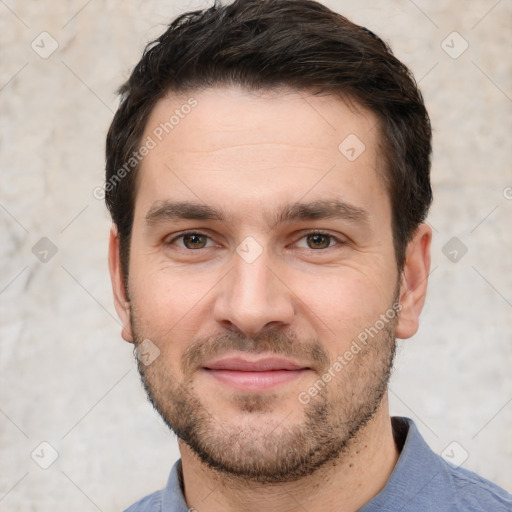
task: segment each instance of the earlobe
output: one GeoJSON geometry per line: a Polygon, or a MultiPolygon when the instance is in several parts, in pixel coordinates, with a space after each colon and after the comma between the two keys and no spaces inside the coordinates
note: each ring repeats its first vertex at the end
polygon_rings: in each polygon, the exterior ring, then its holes
{"type": "Polygon", "coordinates": [[[408,243],[406,251],[406,258],[401,278],[400,295],[400,300],[401,308],[396,329],[396,337],[404,339],[409,338],[417,332],[419,324],[419,317],[423,307],[426,295],[431,260],[430,253],[430,249],[432,234],[431,228],[426,224],[420,224],[413,236],[412,240],[408,243]]]}
{"type": "Polygon", "coordinates": [[[109,243],[109,268],[114,298],[114,304],[118,315],[122,323],[122,337],[125,341],[133,343],[133,338],[130,319],[130,305],[127,292],[125,285],[125,281],[120,258],[120,244],[117,226],[114,224],[111,229],[109,243]]]}

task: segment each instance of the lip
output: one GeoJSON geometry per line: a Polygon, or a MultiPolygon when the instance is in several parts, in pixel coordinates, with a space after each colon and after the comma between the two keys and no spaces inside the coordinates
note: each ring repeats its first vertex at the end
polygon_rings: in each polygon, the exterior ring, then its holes
{"type": "Polygon", "coordinates": [[[290,382],[300,377],[311,369],[294,361],[283,358],[269,357],[261,358],[257,360],[250,360],[239,357],[229,357],[204,364],[201,370],[218,382],[241,391],[250,392],[259,392],[271,389],[290,382]]]}
{"type": "Polygon", "coordinates": [[[308,368],[298,363],[284,358],[270,357],[266,357],[256,360],[250,360],[240,357],[228,357],[204,364],[203,367],[212,370],[226,370],[252,372],[261,372],[283,370],[296,370],[305,369],[308,368]]]}

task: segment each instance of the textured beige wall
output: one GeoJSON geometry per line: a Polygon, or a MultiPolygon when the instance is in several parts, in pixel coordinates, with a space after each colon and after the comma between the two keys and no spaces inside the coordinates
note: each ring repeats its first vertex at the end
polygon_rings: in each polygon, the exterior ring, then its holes
{"type": "MultiPolygon", "coordinates": [[[[141,389],[130,346],[122,342],[112,302],[106,259],[109,219],[102,202],[93,196],[93,190],[102,183],[104,136],[118,101],[113,92],[139,58],[144,43],[161,32],[171,16],[208,2],[92,0],[61,1],[7,0],[0,2],[0,184],[1,262],[0,285],[0,511],[118,511],[144,494],[162,487],[177,453],[175,440],[148,404],[141,389]],[[53,450],[40,442],[48,442],[59,456],[51,466],[53,450]]],[[[382,35],[418,77],[433,121],[435,150],[432,176],[436,200],[429,219],[435,233],[429,294],[419,334],[403,344],[391,386],[391,412],[412,417],[435,450],[441,452],[455,440],[457,457],[469,452],[464,465],[512,490],[512,181],[510,137],[512,133],[512,1],[506,0],[331,1],[327,4],[382,35]]]]}

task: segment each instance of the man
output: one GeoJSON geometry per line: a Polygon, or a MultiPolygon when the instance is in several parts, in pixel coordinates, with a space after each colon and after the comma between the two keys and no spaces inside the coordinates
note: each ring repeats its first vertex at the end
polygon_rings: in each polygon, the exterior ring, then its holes
{"type": "Polygon", "coordinates": [[[123,323],[122,337],[136,346],[140,374],[150,400],[179,440],[181,459],[172,469],[166,488],[137,502],[128,511],[366,511],[511,511],[512,495],[467,470],[451,467],[428,448],[410,419],[389,417],[387,387],[397,338],[410,338],[416,331],[425,296],[430,262],[431,229],[424,223],[432,197],[430,183],[431,127],[421,96],[408,70],[376,35],[311,0],[240,0],[180,16],[146,51],[122,90],[122,100],[108,133],[106,201],[113,218],[109,258],[116,308],[123,323]]]}

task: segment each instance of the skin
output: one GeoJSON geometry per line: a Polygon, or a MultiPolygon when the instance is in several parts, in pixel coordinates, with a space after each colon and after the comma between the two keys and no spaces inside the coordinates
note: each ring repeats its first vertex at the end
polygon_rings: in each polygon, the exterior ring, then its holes
{"type": "MultiPolygon", "coordinates": [[[[313,471],[272,484],[262,478],[242,478],[211,467],[180,439],[186,503],[199,511],[235,511],[298,510],[299,505],[311,512],[330,510],[357,511],[383,488],[398,458],[391,427],[386,391],[379,399],[377,408],[350,440],[349,423],[371,398],[369,391],[388,366],[394,337],[407,338],[415,334],[425,297],[430,261],[431,229],[420,224],[407,248],[403,272],[397,270],[392,238],[390,201],[381,178],[377,122],[370,112],[331,96],[316,96],[283,90],[254,94],[237,87],[220,87],[191,93],[198,105],[142,161],[136,198],[127,291],[124,287],[116,226],[111,230],[109,259],[116,309],[123,323],[123,339],[137,344],[148,337],[159,349],[160,355],[149,367],[139,365],[155,401],[169,417],[181,418],[169,396],[196,399],[214,447],[229,462],[240,452],[270,468],[278,459],[268,448],[286,442],[305,425],[307,407],[296,398],[318,380],[337,357],[349,350],[354,339],[390,308],[396,297],[401,305],[398,319],[383,331],[330,382],[312,404],[322,400],[329,406],[327,423],[347,439],[343,448],[313,471]],[[247,357],[279,351],[310,368],[295,379],[262,393],[242,392],[211,378],[199,365],[211,356],[237,353],[247,357]],[[362,215],[277,221],[276,214],[290,203],[340,200],[358,210],[362,215]],[[199,203],[222,211],[223,220],[171,218],[162,214],[161,205],[175,201],[199,203]],[[350,134],[356,134],[366,148],[356,160],[350,162],[337,147],[350,134]],[[189,249],[179,236],[185,230],[196,230],[207,237],[206,247],[189,249]],[[247,248],[247,236],[260,255],[249,264],[235,248],[247,248]],[[206,346],[207,353],[185,361],[193,346],[206,346]],[[317,342],[325,358],[315,359],[309,350],[317,342]],[[240,432],[235,450],[225,436],[240,432]],[[307,238],[313,229],[333,237],[307,238]]],[[[169,95],[154,106],[143,140],[189,98],[169,95]]]]}

